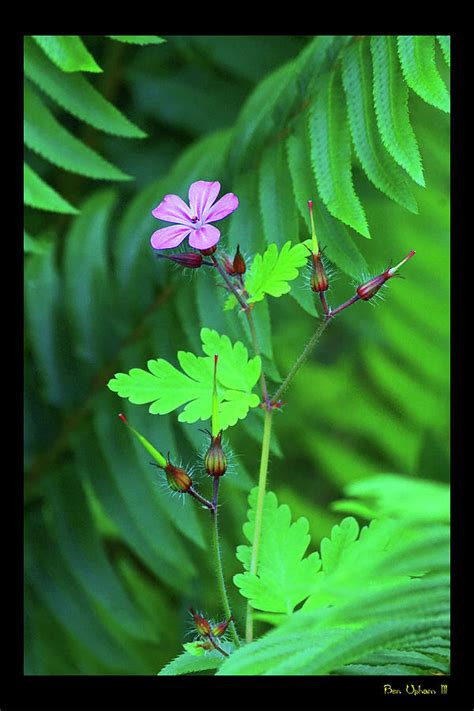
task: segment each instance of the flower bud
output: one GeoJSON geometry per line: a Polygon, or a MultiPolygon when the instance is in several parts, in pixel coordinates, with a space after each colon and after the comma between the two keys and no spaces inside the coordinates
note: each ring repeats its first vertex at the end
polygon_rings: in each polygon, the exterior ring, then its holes
{"type": "Polygon", "coordinates": [[[325,292],[328,288],[328,280],[325,272],[320,253],[316,254],[313,251],[311,255],[312,259],[311,288],[315,292],[325,292]]]}
{"type": "Polygon", "coordinates": [[[215,437],[211,435],[211,443],[204,460],[205,467],[208,474],[213,477],[220,477],[226,473],[228,461],[221,444],[222,434],[222,429],[215,437]]]}
{"type": "Polygon", "coordinates": [[[170,254],[172,255],[158,254],[157,257],[159,258],[168,259],[184,267],[192,269],[196,269],[202,266],[203,259],[202,254],[195,252],[181,252],[183,253],[170,254]]]}
{"type": "Polygon", "coordinates": [[[388,280],[394,276],[400,267],[404,264],[416,253],[412,249],[409,254],[397,265],[394,267],[389,267],[381,274],[374,277],[358,287],[356,291],[360,298],[367,301],[371,299],[388,280]]]}
{"type": "Polygon", "coordinates": [[[233,262],[226,253],[225,255],[224,253],[222,260],[222,264],[226,272],[231,276],[235,276],[236,273],[234,267],[233,262]]]}
{"type": "Polygon", "coordinates": [[[203,617],[197,613],[195,611],[193,608],[189,608],[194,621],[195,626],[197,631],[200,635],[207,636],[211,633],[211,627],[209,622],[203,617]]]}
{"type": "Polygon", "coordinates": [[[204,249],[200,250],[201,254],[205,256],[209,256],[215,253],[217,249],[217,246],[215,245],[207,249],[204,249]]]}
{"type": "Polygon", "coordinates": [[[228,620],[225,620],[217,624],[212,628],[212,632],[213,636],[217,637],[221,637],[226,632],[227,628],[230,623],[232,619],[232,615],[231,615],[228,620]]]}
{"type": "Polygon", "coordinates": [[[328,288],[328,280],[325,272],[317,239],[316,234],[313,216],[313,204],[312,200],[308,200],[308,204],[312,231],[312,248],[310,251],[312,260],[311,289],[315,292],[325,292],[328,288]]]}
{"type": "Polygon", "coordinates": [[[175,491],[185,493],[192,487],[192,480],[185,470],[179,467],[175,467],[169,460],[164,468],[169,486],[175,491]]]}
{"type": "Polygon", "coordinates": [[[238,244],[236,253],[233,260],[233,265],[234,273],[239,275],[243,275],[246,270],[246,265],[245,260],[240,251],[239,245],[238,244]]]}

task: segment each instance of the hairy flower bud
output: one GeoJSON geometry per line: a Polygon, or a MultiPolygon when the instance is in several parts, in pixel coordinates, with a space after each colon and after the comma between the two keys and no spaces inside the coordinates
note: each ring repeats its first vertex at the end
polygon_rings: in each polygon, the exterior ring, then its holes
{"type": "Polygon", "coordinates": [[[222,260],[222,264],[226,272],[231,276],[235,276],[236,273],[234,268],[233,261],[232,262],[228,255],[224,254],[222,260]]]}
{"type": "Polygon", "coordinates": [[[188,608],[191,613],[196,629],[198,633],[204,636],[208,636],[211,632],[211,627],[209,622],[202,616],[195,612],[194,608],[188,608]]]}
{"type": "Polygon", "coordinates": [[[240,248],[238,244],[236,253],[233,260],[233,265],[234,273],[239,275],[243,275],[246,270],[246,265],[245,260],[240,251],[240,248]]]}
{"type": "Polygon", "coordinates": [[[166,466],[164,468],[169,486],[175,491],[185,493],[192,487],[192,479],[185,470],[179,467],[175,467],[168,459],[166,466]]]}
{"type": "Polygon", "coordinates": [[[211,435],[211,443],[204,460],[205,467],[208,474],[213,477],[219,477],[225,474],[228,462],[221,443],[222,435],[222,429],[215,437],[211,435]]]}
{"type": "Polygon", "coordinates": [[[412,249],[409,254],[397,265],[394,267],[389,267],[382,273],[374,277],[358,287],[356,291],[358,296],[362,299],[367,301],[371,299],[388,280],[394,276],[400,267],[404,264],[416,253],[412,249]]]}
{"type": "Polygon", "coordinates": [[[328,280],[325,272],[317,239],[316,234],[313,216],[313,201],[308,199],[308,203],[312,233],[311,235],[312,243],[312,249],[307,248],[310,251],[312,260],[311,289],[315,292],[325,292],[328,288],[328,280]]]}
{"type": "Polygon", "coordinates": [[[226,632],[227,628],[230,623],[232,619],[232,615],[231,615],[228,620],[225,620],[221,622],[216,624],[212,629],[212,634],[216,637],[221,637],[226,632]]]}
{"type": "Polygon", "coordinates": [[[168,259],[184,267],[194,269],[201,267],[203,260],[202,254],[195,252],[184,252],[180,253],[173,254],[169,255],[159,254],[158,253],[157,258],[168,259]]]}
{"type": "Polygon", "coordinates": [[[328,280],[325,272],[320,253],[316,254],[311,252],[312,262],[311,289],[315,292],[325,292],[328,288],[328,280]]]}

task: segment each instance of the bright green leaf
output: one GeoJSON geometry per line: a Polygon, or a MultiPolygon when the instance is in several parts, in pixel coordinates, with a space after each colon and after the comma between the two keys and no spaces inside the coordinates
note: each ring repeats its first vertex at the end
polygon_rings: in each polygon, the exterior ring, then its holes
{"type": "Polygon", "coordinates": [[[86,71],[98,73],[103,71],[96,62],[94,58],[89,52],[82,41],[79,36],[61,35],[63,36],[32,36],[35,40],[51,60],[64,72],[71,72],[86,71]]]}
{"type": "Polygon", "coordinates": [[[117,41],[124,43],[136,44],[141,45],[148,45],[152,44],[157,45],[166,42],[166,40],[158,36],[138,36],[134,35],[128,36],[107,36],[110,38],[117,41]]]}
{"type": "MultiPolygon", "coordinates": [[[[224,662],[224,656],[216,650],[207,652],[199,656],[194,653],[190,653],[189,648],[185,652],[170,662],[160,671],[158,675],[165,676],[171,676],[189,674],[193,674],[204,671],[216,669],[224,662]]],[[[189,645],[184,646],[189,647],[189,645]]]]}
{"type": "Polygon", "coordinates": [[[446,63],[450,66],[450,35],[446,36],[437,36],[438,41],[441,47],[446,63]]]}
{"type": "MultiPolygon", "coordinates": [[[[249,294],[248,303],[253,303],[263,300],[266,294],[277,297],[290,292],[289,282],[297,278],[299,273],[298,269],[306,264],[309,253],[304,243],[293,245],[288,241],[282,247],[279,252],[276,244],[270,244],[263,256],[259,254],[255,256],[246,276],[245,287],[249,294]]],[[[234,296],[230,296],[226,302],[225,309],[231,309],[238,303],[234,296]]]]}
{"type": "Polygon", "coordinates": [[[379,35],[372,37],[370,43],[373,67],[373,94],[377,123],[384,146],[391,155],[419,185],[425,186],[421,159],[417,141],[410,120],[408,105],[408,88],[401,71],[397,55],[396,42],[394,37],[379,35]]]}
{"type": "Polygon", "coordinates": [[[343,84],[346,96],[350,129],[355,150],[363,168],[369,178],[378,189],[407,209],[414,213],[418,212],[417,204],[412,192],[410,182],[406,174],[384,148],[378,132],[372,96],[372,75],[369,48],[366,42],[358,41],[346,50],[343,55],[342,68],[343,84]]]}
{"type": "Polygon", "coordinates": [[[119,373],[107,384],[110,389],[136,404],[152,403],[149,410],[152,414],[165,414],[185,405],[184,409],[177,418],[183,422],[193,423],[199,420],[209,420],[211,416],[213,383],[214,355],[219,355],[217,378],[220,404],[219,409],[220,420],[222,429],[226,429],[247,415],[249,409],[259,404],[259,397],[251,391],[260,377],[261,359],[257,356],[249,360],[247,348],[240,342],[232,343],[228,337],[204,327],[201,331],[201,339],[206,357],[198,357],[191,353],[180,351],[177,356],[183,373],[163,359],[149,360],[147,364],[150,372],[135,367],[127,374],[119,373]]]}
{"type": "Polygon", "coordinates": [[[130,178],[75,137],[59,123],[32,89],[25,85],[25,109],[24,116],[25,120],[24,139],[26,145],[52,163],[66,170],[95,179],[112,180],[129,180],[130,178]]]}
{"type": "Polygon", "coordinates": [[[398,36],[398,52],[403,73],[409,87],[427,102],[440,109],[449,113],[450,109],[450,97],[446,86],[438,71],[435,60],[434,36],[424,35],[422,36],[398,36]]]}
{"type": "Polygon", "coordinates": [[[48,211],[70,214],[77,214],[78,210],[71,205],[52,188],[45,182],[25,163],[24,166],[24,202],[31,207],[48,211]]]}
{"type": "Polygon", "coordinates": [[[98,129],[113,135],[135,138],[141,138],[147,135],[129,120],[91,85],[81,74],[67,77],[53,64],[49,61],[32,40],[26,36],[25,41],[24,69],[26,75],[68,112],[98,129]]]}
{"type": "Polygon", "coordinates": [[[312,164],[317,180],[319,194],[331,214],[352,227],[365,237],[370,238],[366,217],[362,206],[355,192],[352,180],[351,149],[350,134],[345,108],[345,102],[341,80],[338,71],[334,70],[326,75],[321,81],[321,87],[311,111],[309,123],[312,155],[312,164]]]}
{"type": "MultiPolygon", "coordinates": [[[[258,562],[256,575],[250,573],[251,546],[238,546],[237,557],[243,562],[246,573],[234,575],[234,581],[243,596],[249,598],[253,607],[268,612],[291,613],[297,605],[311,593],[321,562],[317,553],[313,553],[307,557],[303,558],[309,544],[308,521],[303,516],[291,524],[291,513],[287,505],[279,505],[274,492],[267,492],[265,496],[258,562]]],[[[254,487],[249,497],[248,521],[243,528],[247,540],[252,544],[255,530],[255,516],[258,490],[254,487]]]]}

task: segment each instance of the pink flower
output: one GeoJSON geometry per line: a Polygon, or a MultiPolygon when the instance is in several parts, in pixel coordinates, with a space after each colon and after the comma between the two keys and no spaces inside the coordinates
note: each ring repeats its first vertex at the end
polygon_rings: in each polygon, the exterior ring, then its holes
{"type": "Polygon", "coordinates": [[[170,194],[165,196],[162,201],[152,212],[155,217],[164,221],[176,223],[171,226],[162,228],[153,233],[150,244],[156,249],[167,249],[176,247],[189,235],[189,245],[201,250],[213,247],[220,240],[220,231],[209,223],[221,220],[237,209],[239,203],[237,197],[232,193],[228,193],[215,202],[221,186],[219,182],[196,181],[190,186],[188,194],[190,207],[177,195],[170,194]]]}

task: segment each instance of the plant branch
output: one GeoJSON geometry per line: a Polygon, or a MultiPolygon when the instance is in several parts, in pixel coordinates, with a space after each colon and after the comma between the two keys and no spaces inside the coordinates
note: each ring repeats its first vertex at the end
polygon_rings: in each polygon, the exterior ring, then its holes
{"type": "MultiPolygon", "coordinates": [[[[223,572],[219,541],[218,514],[218,507],[217,503],[220,478],[214,477],[214,484],[213,509],[211,510],[212,524],[212,536],[214,552],[217,580],[220,593],[221,599],[225,614],[227,618],[232,618],[232,615],[228,599],[223,572]]],[[[236,647],[240,647],[240,643],[233,619],[230,619],[229,627],[232,638],[236,647]]]]}
{"type": "Polygon", "coordinates": [[[225,270],[215,256],[211,255],[211,259],[217,269],[224,280],[228,288],[233,294],[236,298],[244,311],[248,311],[249,306],[231,281],[225,270]]]}
{"type": "MultiPolygon", "coordinates": [[[[264,424],[258,486],[257,500],[255,518],[255,525],[250,566],[249,570],[251,574],[256,575],[258,560],[263,514],[264,499],[266,490],[266,485],[268,469],[273,409],[265,410],[264,424]]],[[[253,609],[248,601],[246,615],[246,643],[252,642],[253,637],[253,609]]]]}

